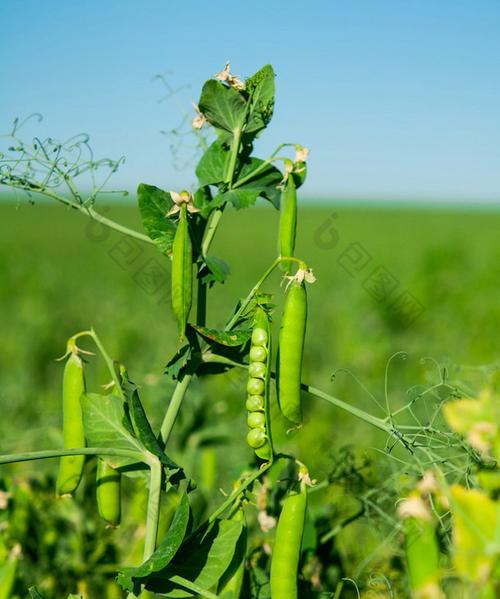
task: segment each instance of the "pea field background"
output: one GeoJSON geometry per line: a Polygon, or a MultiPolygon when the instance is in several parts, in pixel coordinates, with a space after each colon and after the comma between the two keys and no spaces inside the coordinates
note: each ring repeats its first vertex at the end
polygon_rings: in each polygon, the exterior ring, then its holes
{"type": "MultiPolygon", "coordinates": [[[[307,332],[303,380],[377,416],[384,417],[385,393],[393,412],[408,403],[412,389],[433,385],[446,372],[449,377],[479,389],[498,358],[499,303],[496,283],[500,276],[499,211],[461,207],[370,206],[332,201],[321,205],[301,199],[298,251],[313,268],[317,279],[309,294],[310,315],[307,332]],[[408,298],[403,311],[399,297],[408,298]]],[[[70,210],[45,204],[6,200],[0,206],[1,344],[0,348],[2,416],[0,426],[3,453],[61,446],[61,364],[55,360],[64,353],[64,341],[75,331],[93,326],[116,358],[129,365],[154,426],[158,427],[174,383],[162,374],[168,357],[176,350],[177,336],[169,302],[170,263],[152,248],[104,228],[70,210]]],[[[387,437],[367,423],[312,396],[304,397],[305,426],[288,437],[283,425],[277,441],[312,465],[311,476],[334,481],[326,497],[310,500],[323,515],[325,535],[353,513],[352,487],[376,489],[373,507],[381,517],[361,518],[334,533],[338,562],[331,560],[331,581],[336,581],[341,572],[358,580],[397,575],[398,538],[395,529],[391,459],[380,454],[387,437]]],[[[129,483],[124,485],[124,519],[118,531],[109,530],[96,517],[90,485],[83,485],[71,505],[52,501],[57,464],[52,460],[4,467],[3,474],[29,497],[29,540],[25,540],[18,584],[40,583],[44,589],[72,590],[98,592],[107,597],[121,596],[113,578],[115,563],[137,561],[142,531],[137,528],[137,513],[144,513],[146,496],[129,483]],[[137,534],[138,543],[128,543],[137,534]]],[[[232,480],[249,464],[248,450],[242,442],[246,428],[243,416],[245,374],[233,369],[223,376],[198,379],[181,410],[179,427],[172,440],[172,458],[181,460],[202,491],[193,501],[200,519],[230,490],[232,480]]],[[[273,258],[277,213],[270,207],[248,211],[228,211],[212,250],[231,265],[231,278],[215,290],[208,306],[208,326],[218,327],[237,299],[248,292],[248,280],[256,280],[273,258]]],[[[141,230],[138,212],[130,200],[110,203],[104,211],[110,217],[141,230]]],[[[93,376],[88,385],[104,385],[110,376],[91,355],[93,376]]],[[[428,398],[415,406],[416,417],[427,422],[437,398],[428,398]]],[[[394,448],[395,472],[404,473],[405,450],[394,448]]],[[[280,275],[276,274],[270,286],[280,304],[280,275]]],[[[273,397],[273,420],[281,419],[273,397]]],[[[162,509],[168,526],[169,505],[162,509]]]]}
{"type": "MultiPolygon", "coordinates": [[[[303,380],[329,388],[350,404],[378,411],[367,391],[382,401],[386,364],[394,352],[405,351],[409,357],[394,361],[387,375],[391,406],[395,408],[407,401],[406,390],[435,376],[437,365],[422,359],[433,358],[440,367],[459,368],[463,379],[495,360],[500,326],[500,306],[497,283],[500,278],[500,211],[466,208],[371,207],[332,202],[311,208],[305,198],[300,209],[301,229],[297,250],[313,267],[318,280],[311,291],[303,380]],[[410,293],[409,305],[403,313],[397,298],[410,293]]],[[[148,406],[159,406],[158,419],[170,394],[170,383],[160,375],[170,354],[175,350],[177,341],[168,297],[170,262],[139,241],[127,239],[58,206],[0,203],[1,330],[2,405],[4,410],[0,426],[3,448],[35,448],[60,435],[60,365],[54,360],[64,353],[64,341],[74,331],[93,326],[107,342],[113,354],[132,366],[148,406]]],[[[273,209],[262,209],[252,212],[231,211],[214,243],[214,252],[232,266],[228,283],[215,289],[209,308],[209,325],[218,326],[236,300],[247,292],[248,280],[256,280],[273,258],[278,215],[273,209]]],[[[310,423],[297,437],[303,451],[317,451],[319,439],[332,449],[346,443],[369,446],[374,441],[370,427],[309,397],[306,408],[310,423]],[[326,420],[311,415],[324,409],[330,414],[326,420]]],[[[239,373],[230,372],[234,387],[221,380],[220,388],[204,389],[211,411],[225,415],[227,443],[239,446],[234,427],[245,427],[239,416],[243,399],[238,386],[239,373]]],[[[107,214],[141,230],[135,205],[109,205],[107,214]]],[[[279,288],[280,278],[273,279],[275,290],[279,288]]]]}

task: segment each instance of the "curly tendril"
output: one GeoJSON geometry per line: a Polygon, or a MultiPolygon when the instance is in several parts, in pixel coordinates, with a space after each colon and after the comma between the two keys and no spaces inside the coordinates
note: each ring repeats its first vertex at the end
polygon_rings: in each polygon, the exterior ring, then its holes
{"type": "MultiPolygon", "coordinates": [[[[41,114],[35,113],[22,120],[18,118],[14,119],[11,130],[6,134],[0,135],[0,139],[7,140],[8,148],[0,153],[0,184],[25,192],[32,202],[32,193],[39,193],[70,204],[93,206],[98,195],[102,193],[110,178],[125,161],[123,156],[116,160],[108,158],[96,159],[90,144],[89,136],[84,133],[75,135],[63,141],[50,137],[43,138],[36,136],[29,141],[22,140],[21,132],[30,122],[40,123],[43,119],[41,114]],[[75,179],[87,175],[86,185],[90,184],[90,191],[84,199],[78,189],[75,179]],[[69,200],[58,194],[69,194],[69,200]]],[[[107,193],[127,193],[123,191],[119,192],[106,190],[107,193]]]]}

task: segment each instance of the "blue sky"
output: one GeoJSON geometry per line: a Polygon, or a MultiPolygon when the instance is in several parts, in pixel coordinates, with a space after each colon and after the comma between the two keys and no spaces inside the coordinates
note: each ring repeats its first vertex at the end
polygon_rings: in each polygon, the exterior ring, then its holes
{"type": "Polygon", "coordinates": [[[173,86],[187,85],[176,98],[186,109],[198,96],[200,85],[230,59],[235,73],[246,77],[269,61],[277,72],[277,96],[275,118],[257,147],[263,157],[282,141],[297,141],[311,148],[309,178],[303,193],[312,198],[400,199],[500,201],[500,2],[496,0],[376,0],[310,1],[197,2],[90,0],[83,2],[3,0],[0,5],[0,78],[0,130],[5,131],[14,117],[41,111],[45,121],[30,132],[62,138],[84,131],[90,134],[97,156],[127,156],[127,162],[114,177],[114,186],[134,189],[140,180],[170,189],[193,184],[192,167],[180,170],[173,165],[168,138],[159,132],[177,126],[182,116],[174,100],[159,101],[166,91],[152,76],[167,72],[173,86]]]}

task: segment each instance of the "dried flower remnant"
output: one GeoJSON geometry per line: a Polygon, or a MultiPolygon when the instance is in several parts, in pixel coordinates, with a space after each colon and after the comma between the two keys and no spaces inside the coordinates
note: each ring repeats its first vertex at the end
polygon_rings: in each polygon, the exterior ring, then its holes
{"type": "Polygon", "coordinates": [[[214,78],[218,79],[218,80],[226,83],[236,90],[241,91],[245,89],[245,84],[241,81],[237,75],[231,74],[230,69],[230,62],[227,62],[224,69],[218,73],[214,75],[214,78]]]}
{"type": "Polygon", "coordinates": [[[206,117],[203,114],[199,109],[199,107],[194,103],[193,102],[193,107],[196,113],[197,113],[195,117],[193,118],[192,123],[192,127],[197,130],[201,129],[207,121],[206,117]]]}
{"type": "Polygon", "coordinates": [[[420,520],[430,522],[432,521],[432,516],[426,504],[422,498],[417,495],[413,495],[408,498],[403,500],[399,505],[397,510],[398,514],[402,519],[410,517],[420,520]]]}
{"type": "Polygon", "coordinates": [[[258,519],[259,525],[261,529],[264,533],[268,532],[273,529],[276,525],[276,518],[270,515],[265,511],[259,511],[258,515],[258,519]]]}

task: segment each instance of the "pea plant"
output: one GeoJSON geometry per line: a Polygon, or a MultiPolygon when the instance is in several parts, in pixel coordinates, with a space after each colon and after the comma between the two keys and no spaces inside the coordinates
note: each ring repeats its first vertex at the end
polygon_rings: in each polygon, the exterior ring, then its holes
{"type": "MultiPolygon", "coordinates": [[[[498,431],[495,427],[492,400],[463,399],[464,393],[444,379],[419,393],[419,397],[441,390],[439,409],[445,404],[449,428],[435,417],[428,424],[406,424],[398,418],[406,413],[414,418],[415,395],[407,405],[380,418],[302,381],[302,366],[307,318],[307,294],[316,281],[311,266],[294,254],[297,225],[297,191],[306,179],[308,150],[300,144],[283,143],[265,160],[254,156],[254,143],[270,123],[274,110],[275,74],[269,64],[243,82],[226,67],[203,85],[192,126],[195,131],[208,130],[212,140],[196,166],[197,189],[169,191],[141,183],[136,194],[145,234],[104,217],[94,206],[104,184],[95,182],[95,172],[115,171],[121,161],[95,160],[84,136],[64,142],[35,139],[30,145],[20,141],[18,122],[10,134],[13,145],[0,158],[0,182],[14,188],[52,198],[121,233],[153,245],[171,264],[171,304],[178,331],[178,349],[165,366],[165,375],[176,383],[157,431],[126,366],[111,357],[94,329],[77,332],[67,341],[62,386],[63,448],[0,456],[0,464],[55,458],[60,460],[55,493],[69,502],[90,474],[94,477],[97,510],[114,535],[122,519],[122,486],[126,477],[146,498],[142,556],[116,566],[117,596],[150,598],[155,596],[176,597],[295,599],[299,597],[352,597],[356,581],[330,575],[327,551],[338,533],[364,515],[376,517],[376,509],[402,537],[401,550],[409,577],[391,583],[409,596],[429,599],[442,596],[446,587],[444,560],[453,552],[458,576],[465,587],[484,599],[495,597],[499,538],[491,538],[491,522],[498,523],[498,470],[492,452],[498,452],[498,431]],[[206,518],[198,519],[194,498],[196,487],[187,467],[172,459],[169,448],[181,408],[189,409],[191,384],[195,378],[216,377],[233,369],[246,370],[246,382],[240,393],[241,417],[246,419],[249,468],[236,477],[232,490],[206,518]],[[393,486],[377,488],[392,512],[391,517],[373,502],[373,490],[362,486],[359,464],[347,474],[346,461],[325,480],[315,481],[300,457],[283,452],[273,443],[274,400],[292,431],[302,427],[302,401],[310,395],[322,399],[386,434],[386,464],[402,463],[408,478],[401,484],[401,466],[384,475],[393,486]],[[236,306],[221,329],[210,327],[209,291],[228,280],[228,266],[209,252],[227,206],[240,210],[252,207],[260,197],[280,212],[276,257],[236,306]],[[353,475],[358,476],[356,496],[360,507],[330,530],[315,533],[308,505],[311,499],[328,493],[353,475]],[[87,388],[86,375],[96,351],[106,366],[111,382],[98,392],[87,388]],[[459,485],[464,459],[481,479],[484,490],[469,490],[459,485]],[[282,279],[283,313],[276,314],[269,282],[278,272],[282,279]],[[86,173],[92,174],[94,185],[87,199],[79,192],[74,178],[86,173]],[[162,508],[171,496],[176,499],[168,527],[162,524],[162,508]],[[250,534],[255,528],[255,511],[261,531],[273,535],[260,544],[250,534]],[[489,513],[487,528],[473,514],[474,505],[489,513]],[[272,320],[280,321],[279,339],[273,340],[272,320]],[[472,570],[466,556],[472,553],[477,559],[472,570]],[[396,444],[404,458],[395,458],[392,450],[396,444]]],[[[19,556],[2,537],[4,560],[0,570],[0,597],[10,597],[19,556]]],[[[43,591],[32,587],[31,598],[40,599],[43,591]]],[[[394,590],[386,575],[386,592],[394,590]]]]}

